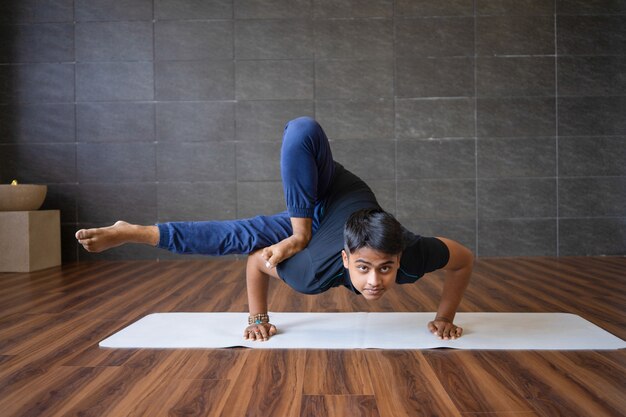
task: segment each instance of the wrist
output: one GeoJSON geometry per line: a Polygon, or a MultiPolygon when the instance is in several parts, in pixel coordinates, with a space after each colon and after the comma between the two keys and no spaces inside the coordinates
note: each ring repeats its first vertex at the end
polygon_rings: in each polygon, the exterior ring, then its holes
{"type": "Polygon", "coordinates": [[[269,323],[269,315],[266,313],[259,313],[254,315],[250,314],[248,318],[248,325],[258,324],[269,323]]]}
{"type": "Polygon", "coordinates": [[[441,321],[451,323],[453,323],[453,319],[451,319],[443,315],[437,315],[434,321],[441,321]]]}

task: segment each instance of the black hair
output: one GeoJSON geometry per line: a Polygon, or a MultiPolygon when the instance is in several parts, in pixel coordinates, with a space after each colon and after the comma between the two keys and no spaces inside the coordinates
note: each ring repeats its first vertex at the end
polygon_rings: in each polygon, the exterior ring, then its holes
{"type": "Polygon", "coordinates": [[[403,229],[399,222],[390,214],[379,208],[372,208],[368,209],[362,209],[352,213],[346,222],[344,228],[344,247],[348,255],[364,247],[366,247],[391,255],[399,254],[404,249],[403,240],[403,229]]]}

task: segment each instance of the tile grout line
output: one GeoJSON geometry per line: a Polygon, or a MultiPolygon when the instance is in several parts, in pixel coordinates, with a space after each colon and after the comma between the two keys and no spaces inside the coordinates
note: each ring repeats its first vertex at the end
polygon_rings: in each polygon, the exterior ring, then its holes
{"type": "Polygon", "coordinates": [[[238,129],[237,118],[237,97],[236,93],[237,79],[237,74],[236,43],[237,27],[235,17],[235,12],[233,7],[231,16],[232,24],[232,52],[233,74],[233,116],[234,138],[234,160],[235,176],[234,180],[235,186],[235,217],[239,219],[239,184],[237,164],[237,152],[239,148],[237,138],[238,134],[237,129],[238,129]]]}
{"type": "MultiPolygon", "coordinates": [[[[75,152],[74,157],[75,179],[76,190],[80,191],[80,184],[78,174],[78,135],[77,104],[77,99],[76,95],[77,85],[77,76],[76,53],[76,12],[75,10],[76,6],[74,1],[72,5],[73,22],[72,20],[73,38],[73,49],[74,59],[73,63],[74,69],[74,94],[73,101],[74,123],[74,148],[75,152]]],[[[78,199],[74,195],[74,207],[75,229],[78,229],[79,222],[78,213],[78,199]]],[[[76,262],[80,262],[79,256],[80,254],[80,249],[78,244],[76,244],[74,255],[76,262]]]]}
{"type": "Polygon", "coordinates": [[[560,240],[559,215],[560,217],[559,208],[559,135],[558,122],[559,118],[558,113],[558,41],[557,32],[558,28],[557,23],[557,3],[556,0],[554,2],[554,66],[555,96],[554,100],[555,108],[555,170],[556,192],[556,256],[560,257],[560,240]]]}
{"type": "Polygon", "coordinates": [[[479,206],[478,183],[478,145],[477,122],[477,57],[476,45],[477,43],[476,36],[477,38],[477,19],[476,0],[474,0],[473,5],[474,11],[473,28],[474,40],[473,45],[474,49],[473,54],[473,75],[474,87],[473,91],[474,95],[473,102],[474,100],[474,144],[475,172],[474,174],[475,186],[475,240],[474,238],[475,248],[475,256],[479,257],[479,206]]]}
{"type": "MultiPolygon", "coordinates": [[[[153,110],[153,131],[154,137],[153,141],[154,145],[154,161],[155,185],[156,221],[160,222],[159,201],[158,161],[158,150],[159,146],[157,132],[157,115],[156,117],[157,109],[156,84],[156,11],[154,2],[152,2],[152,58],[153,80],[153,96],[152,100],[153,110]]],[[[159,260],[158,253],[155,259],[159,260]]]]}
{"type": "Polygon", "coordinates": [[[392,23],[393,61],[392,93],[393,99],[393,124],[394,146],[394,215],[397,217],[399,211],[398,208],[398,199],[399,195],[398,190],[398,145],[397,122],[397,49],[396,44],[397,40],[396,17],[396,2],[392,2],[392,23]]]}

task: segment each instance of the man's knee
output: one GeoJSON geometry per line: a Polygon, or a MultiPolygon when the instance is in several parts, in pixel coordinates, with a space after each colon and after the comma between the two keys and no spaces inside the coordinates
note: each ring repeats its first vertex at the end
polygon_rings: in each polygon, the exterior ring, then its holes
{"type": "Polygon", "coordinates": [[[284,141],[303,141],[310,140],[310,138],[317,138],[321,130],[321,127],[315,119],[307,116],[303,116],[292,120],[287,123],[284,136],[284,141]]]}

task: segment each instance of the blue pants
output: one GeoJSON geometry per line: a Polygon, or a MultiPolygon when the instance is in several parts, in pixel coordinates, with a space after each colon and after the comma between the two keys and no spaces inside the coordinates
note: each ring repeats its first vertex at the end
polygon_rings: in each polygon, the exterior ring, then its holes
{"type": "Polygon", "coordinates": [[[269,216],[259,216],[252,218],[226,221],[178,222],[158,224],[160,239],[158,247],[182,254],[202,254],[209,255],[246,254],[279,242],[292,235],[291,217],[305,217],[313,219],[313,235],[317,231],[322,217],[323,203],[332,183],[335,172],[335,165],[327,138],[319,123],[308,117],[301,117],[290,121],[285,125],[281,153],[281,173],[287,208],[285,212],[269,216]]]}

